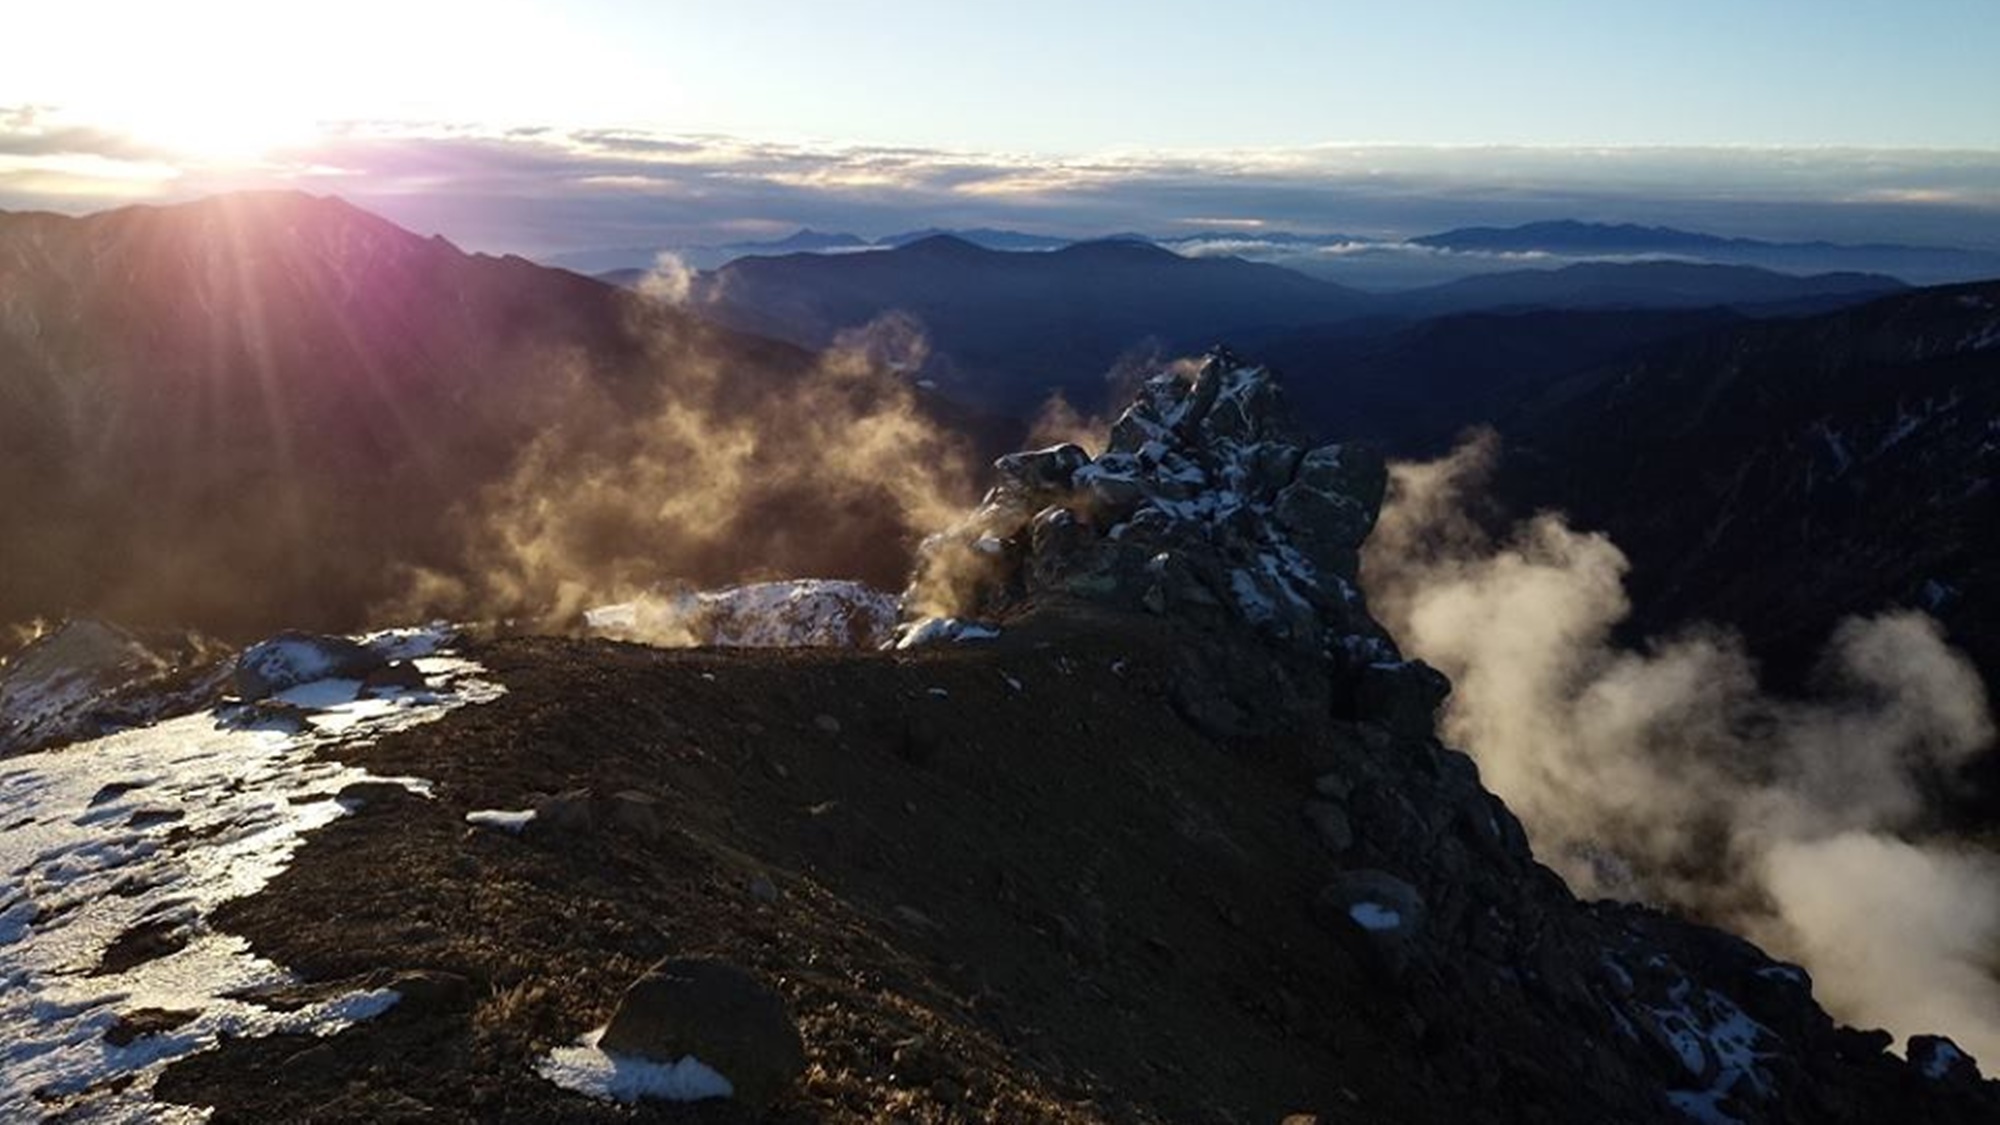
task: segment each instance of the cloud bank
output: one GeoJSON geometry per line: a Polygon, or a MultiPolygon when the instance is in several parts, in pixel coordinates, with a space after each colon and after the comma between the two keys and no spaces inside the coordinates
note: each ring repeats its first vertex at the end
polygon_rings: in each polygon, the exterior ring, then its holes
{"type": "Polygon", "coordinates": [[[1842,1019],[1902,1033],[1943,1032],[1985,1059],[2000,1059],[2000,858],[1929,833],[1928,798],[1953,783],[1958,769],[1994,743],[1994,726],[1980,677],[1928,616],[1900,611],[1842,622],[1827,645],[1816,690],[1809,699],[1781,698],[1761,689],[1754,664],[1736,637],[1720,628],[1700,627],[1634,651],[1615,645],[1611,632],[1630,609],[1621,585],[1628,561],[1611,541],[1546,512],[1493,538],[1472,519],[1498,450],[1492,434],[1479,435],[1442,461],[1394,467],[1389,505],[1368,551],[1364,578],[1378,615],[1411,651],[1443,670],[1454,682],[1443,733],[1475,754],[1487,782],[1527,823],[1539,854],[1581,894],[1665,903],[1742,932],[1812,972],[1817,995],[1842,1019]]]}
{"type": "Polygon", "coordinates": [[[475,249],[545,255],[606,247],[699,245],[787,234],[803,225],[879,236],[920,226],[1003,226],[1068,237],[1137,229],[1158,234],[1216,224],[1234,230],[1348,231],[1373,238],[1416,234],[1458,225],[1563,218],[1659,223],[1772,239],[1889,240],[2000,249],[2000,150],[1329,145],[1249,150],[1110,152],[1077,156],[795,142],[613,130],[357,123],[326,126],[316,142],[268,153],[250,165],[203,163],[40,106],[0,107],[0,207],[89,210],[114,200],[172,199],[243,187],[291,186],[344,195],[417,229],[440,232],[475,249]]]}

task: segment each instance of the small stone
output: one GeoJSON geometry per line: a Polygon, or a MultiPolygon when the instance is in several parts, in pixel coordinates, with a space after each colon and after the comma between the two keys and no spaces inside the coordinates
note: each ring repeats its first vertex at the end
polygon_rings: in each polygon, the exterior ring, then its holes
{"type": "Polygon", "coordinates": [[[118,1047],[128,1046],[139,1039],[172,1031],[196,1019],[201,1014],[196,1011],[141,1008],[120,1016],[103,1034],[104,1041],[118,1047]]]}
{"type": "Polygon", "coordinates": [[[940,1077],[930,1084],[929,1091],[933,1100],[948,1106],[956,1105],[964,1099],[965,1091],[961,1084],[949,1077],[940,1077]]]}
{"type": "Polygon", "coordinates": [[[613,795],[609,803],[609,819],[616,829],[650,840],[657,840],[665,833],[659,818],[659,802],[651,795],[635,790],[625,790],[613,795]]]}
{"type": "Polygon", "coordinates": [[[781,894],[775,884],[769,879],[763,876],[757,876],[750,881],[748,888],[750,895],[759,901],[767,903],[776,903],[781,894]]]}
{"type": "Polygon", "coordinates": [[[445,971],[426,969],[410,969],[400,973],[386,986],[401,996],[396,1010],[407,1013],[428,1014],[461,1011],[472,1007],[473,987],[466,977],[445,971]]]}
{"type": "Polygon", "coordinates": [[[813,720],[814,726],[822,732],[831,735],[840,734],[842,727],[840,721],[835,717],[829,714],[822,713],[815,716],[813,720]]]}
{"type": "Polygon", "coordinates": [[[363,691],[387,693],[424,690],[428,685],[425,675],[413,662],[398,659],[368,673],[362,680],[363,691]]]}
{"type": "Polygon", "coordinates": [[[586,789],[573,789],[543,798],[534,805],[535,825],[542,829],[563,832],[589,832],[595,828],[596,818],[590,791],[586,789]]]}
{"type": "Polygon", "coordinates": [[[1354,842],[1354,835],[1347,813],[1338,805],[1326,800],[1307,800],[1302,807],[1302,814],[1326,848],[1335,855],[1343,854],[1351,848],[1354,842]]]}

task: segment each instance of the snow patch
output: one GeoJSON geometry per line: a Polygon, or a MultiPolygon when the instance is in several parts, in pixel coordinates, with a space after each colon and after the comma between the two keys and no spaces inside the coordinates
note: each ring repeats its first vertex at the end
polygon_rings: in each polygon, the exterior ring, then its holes
{"type": "Polygon", "coordinates": [[[538,1063],[537,1071],[543,1078],[560,1087],[603,1100],[632,1103],[644,1098],[681,1102],[733,1097],[733,1086],[728,1079],[690,1054],[671,1064],[602,1051],[597,1045],[603,1030],[599,1029],[584,1036],[577,1046],[556,1049],[538,1063]]]}
{"type": "Polygon", "coordinates": [[[471,811],[465,814],[464,820],[471,825],[518,835],[536,818],[536,810],[509,810],[486,809],[471,811]]]}
{"type": "Polygon", "coordinates": [[[431,678],[425,689],[398,699],[355,700],[349,687],[302,685],[292,697],[310,722],[247,726],[225,710],[199,712],[59,749],[9,759],[0,775],[0,868],[9,874],[0,899],[0,1120],[37,1120],[55,1112],[88,1120],[201,1120],[206,1112],[154,1104],[149,1094],[161,1068],[174,1059],[208,1049],[223,1039],[279,1033],[328,1035],[397,1002],[390,990],[357,992],[282,1014],[239,998],[247,990],[296,983],[287,970],[253,953],[241,938],[211,929],[209,919],[220,904],[258,892],[283,870],[309,833],[348,813],[336,795],[351,783],[388,781],[423,791],[420,779],[381,778],[316,753],[331,744],[356,745],[439,718],[455,708],[496,698],[504,689],[476,678],[480,666],[456,658],[432,657],[419,665],[431,678]],[[118,1046],[103,1039],[123,1014],[146,1008],[189,1014],[185,1024],[118,1046]],[[138,955],[106,958],[134,933],[154,936],[138,955]],[[347,698],[308,713],[307,703],[347,698]]]}
{"type": "Polygon", "coordinates": [[[592,609],[584,614],[585,629],[605,637],[668,647],[875,647],[890,635],[899,611],[898,597],[857,582],[813,579],[744,584],[715,590],[651,595],[629,602],[592,609]]]}
{"type": "Polygon", "coordinates": [[[1366,901],[1354,903],[1348,910],[1349,918],[1364,929],[1373,932],[1383,932],[1396,930],[1403,923],[1400,913],[1382,904],[1366,901]]]}

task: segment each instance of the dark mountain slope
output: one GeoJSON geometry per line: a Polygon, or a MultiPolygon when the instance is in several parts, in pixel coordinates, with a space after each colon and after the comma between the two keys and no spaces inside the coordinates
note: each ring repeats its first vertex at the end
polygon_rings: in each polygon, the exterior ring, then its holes
{"type": "Polygon", "coordinates": [[[1743,319],[1722,308],[1683,310],[1544,310],[1510,313],[1471,313],[1443,316],[1389,329],[1375,324],[1238,336],[1244,346],[1286,373],[1288,390],[1305,418],[1320,430],[1349,432],[1379,442],[1397,456],[1430,456],[1442,451],[1463,428],[1510,416],[1525,399],[1575,374],[1665,341],[1743,319]]]}
{"type": "Polygon", "coordinates": [[[1521,270],[1481,275],[1395,295],[1394,304],[1411,315],[1479,308],[1538,307],[1589,308],[1685,308],[1730,307],[1748,311],[1789,312],[1818,311],[1901,290],[1904,283],[1881,274],[1837,273],[1796,276],[1748,266],[1677,262],[1602,263],[1588,262],[1547,270],[1521,270]]]}
{"type": "Polygon", "coordinates": [[[424,239],[338,201],[291,194],[227,196],[178,207],[125,209],[77,219],[37,214],[0,214],[0,574],[0,621],[86,609],[136,621],[200,625],[219,631],[269,628],[284,621],[352,627],[369,599],[384,596],[395,561],[439,562],[446,554],[445,514],[501,472],[525,441],[555,420],[577,385],[589,385],[636,409],[699,368],[697,357],[727,358],[750,394],[757,381],[803,370],[808,358],[792,349],[719,331],[600,283],[512,258],[468,257],[441,239],[424,239]]]}
{"type": "Polygon", "coordinates": [[[1902,603],[1932,609],[1974,656],[1990,683],[2000,681],[2000,497],[1993,486],[2000,467],[2000,282],[1923,290],[1824,316],[1726,328],[1576,377],[1529,406],[1505,429],[1517,444],[1515,496],[1528,505],[1554,504],[1607,531],[1634,558],[1633,588],[1648,625],[1705,618],[1739,624],[1762,650],[1795,665],[1840,616],[1902,603]]]}
{"type": "Polygon", "coordinates": [[[1052,252],[1016,253],[988,250],[958,238],[935,235],[886,252],[830,256],[803,255],[735,261],[701,282],[694,308],[726,325],[814,348],[885,313],[902,312],[918,318],[936,351],[931,371],[945,394],[991,409],[1030,414],[1051,389],[1063,389],[1093,404],[1104,397],[1103,377],[1127,351],[1147,346],[1184,347],[1204,345],[1226,329],[1247,325],[1315,323],[1341,319],[1369,309],[1367,296],[1277,267],[1227,259],[1188,259],[1148,244],[1124,241],[1082,243],[1052,252]]]}

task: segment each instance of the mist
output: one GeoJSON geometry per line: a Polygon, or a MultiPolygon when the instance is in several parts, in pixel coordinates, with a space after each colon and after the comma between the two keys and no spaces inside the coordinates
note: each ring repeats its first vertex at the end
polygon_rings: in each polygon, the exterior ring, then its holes
{"type": "Polygon", "coordinates": [[[1439,668],[1454,682],[1441,733],[1476,756],[1486,782],[1527,824],[1538,854],[1582,895],[1654,902],[1740,932],[1813,973],[1815,993],[1843,1021],[1907,1034],[1945,1033],[1980,1057],[2000,1059],[2000,860],[1935,833],[1928,811],[1968,761],[1993,745],[1994,726],[1982,680],[1929,616],[1901,609],[1841,621],[1826,644],[1810,692],[1793,699],[1765,690],[1740,638],[1725,628],[1701,624],[1632,649],[1618,645],[1613,631],[1631,610],[1622,585],[1629,561],[1611,540],[1544,511],[1495,535],[1481,521],[1499,438],[1481,431],[1440,461],[1392,465],[1389,500],[1364,556],[1363,581],[1376,614],[1408,651],[1439,668]]]}
{"type": "MultiPolygon", "coordinates": [[[[906,374],[920,368],[930,347],[918,323],[893,314],[847,333],[797,371],[786,371],[711,349],[674,329],[676,317],[633,329],[676,375],[670,383],[640,396],[579,366],[554,374],[546,423],[503,476],[453,513],[461,556],[449,567],[409,568],[402,594],[373,614],[383,620],[433,615],[505,621],[552,632],[575,628],[586,609],[709,585],[805,576],[852,579],[899,589],[921,532],[944,526],[974,500],[971,443],[926,412],[906,374]]],[[[665,255],[639,288],[654,309],[668,309],[686,300],[687,270],[665,255]]]]}

